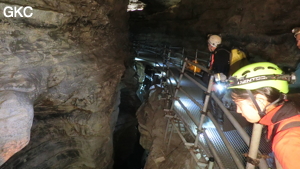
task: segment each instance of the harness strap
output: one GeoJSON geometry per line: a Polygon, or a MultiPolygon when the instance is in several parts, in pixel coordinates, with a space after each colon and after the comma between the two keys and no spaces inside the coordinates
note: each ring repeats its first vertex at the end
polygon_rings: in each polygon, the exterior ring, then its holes
{"type": "Polygon", "coordinates": [[[283,126],[280,131],[281,131],[291,128],[296,127],[300,127],[300,121],[294,121],[292,122],[291,122],[283,126]]]}
{"type": "Polygon", "coordinates": [[[279,131],[277,131],[280,124],[280,123],[275,124],[273,129],[272,131],[272,135],[271,133],[270,139],[267,139],[268,143],[269,141],[273,141],[273,139],[278,132],[292,128],[296,127],[300,127],[300,121],[294,121],[289,123],[288,123],[283,126],[279,131]]]}
{"type": "Polygon", "coordinates": [[[248,90],[246,90],[250,97],[255,106],[258,111],[259,115],[262,117],[265,115],[261,110],[256,101],[251,91],[247,89],[248,90]]]}

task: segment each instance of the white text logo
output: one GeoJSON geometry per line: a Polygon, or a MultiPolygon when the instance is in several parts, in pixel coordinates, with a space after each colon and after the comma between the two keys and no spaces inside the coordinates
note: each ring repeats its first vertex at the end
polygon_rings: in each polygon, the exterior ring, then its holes
{"type": "Polygon", "coordinates": [[[255,81],[267,80],[266,79],[268,78],[265,76],[260,76],[258,77],[249,78],[247,79],[238,81],[237,85],[238,84],[239,85],[249,83],[255,81]]]}
{"type": "Polygon", "coordinates": [[[33,15],[32,10],[33,12],[33,8],[29,6],[23,7],[16,7],[6,6],[3,11],[4,16],[7,17],[31,17],[33,15]]]}

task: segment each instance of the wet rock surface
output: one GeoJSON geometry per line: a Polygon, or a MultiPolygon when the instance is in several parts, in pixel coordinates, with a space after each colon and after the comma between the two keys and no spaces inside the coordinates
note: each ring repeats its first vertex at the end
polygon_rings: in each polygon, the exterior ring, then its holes
{"type": "MultiPolygon", "coordinates": [[[[135,145],[129,139],[121,144],[112,144],[129,137],[135,141],[139,137],[137,131],[137,121],[134,114],[139,103],[134,92],[141,80],[134,77],[135,71],[125,66],[124,61],[134,59],[129,57],[129,41],[128,37],[129,25],[132,40],[140,40],[153,42],[157,44],[168,44],[206,51],[206,34],[211,33],[221,33],[227,46],[239,45],[248,50],[251,61],[270,61],[282,66],[295,68],[295,63],[300,57],[300,50],[296,48],[294,37],[290,32],[293,27],[300,26],[298,21],[300,2],[279,0],[262,2],[257,0],[230,1],[206,1],[186,0],[154,1],[142,0],[149,5],[147,10],[128,13],[126,11],[128,0],[82,0],[78,1],[70,0],[56,1],[42,0],[2,0],[0,4],[1,11],[7,6],[32,6],[33,14],[31,18],[20,17],[14,18],[7,18],[0,14],[0,49],[1,53],[0,62],[0,128],[1,138],[0,165],[4,163],[0,168],[20,168],[24,169],[41,168],[70,168],[74,169],[103,168],[113,168],[114,158],[114,153],[118,153],[121,160],[126,161],[135,145]],[[1,123],[6,118],[12,119],[5,124],[1,123]],[[128,80],[123,79],[125,75],[129,75],[128,80]],[[116,142],[112,141],[114,133],[116,142]],[[126,124],[121,127],[115,124],[126,124]],[[129,14],[130,21],[128,26],[129,14]]],[[[160,151],[166,149],[163,137],[166,125],[161,100],[156,100],[158,94],[154,92],[146,101],[137,113],[139,125],[138,129],[142,135],[141,144],[146,151],[151,151],[145,168],[192,168],[193,164],[189,160],[182,160],[189,154],[179,138],[175,138],[167,152],[178,152],[165,154],[160,151]]],[[[298,94],[293,94],[290,98],[298,98],[298,94]]]]}
{"type": "Polygon", "coordinates": [[[119,94],[117,90],[125,68],[123,62],[128,55],[127,12],[126,14],[127,1],[61,1],[44,1],[34,0],[32,1],[3,1],[0,5],[1,10],[6,6],[31,6],[34,10],[31,18],[22,17],[6,18],[1,12],[0,31],[0,49],[1,53],[0,66],[1,120],[0,130],[1,134],[0,147],[10,146],[10,151],[0,150],[1,164],[6,161],[0,168],[81,168],[111,168],[113,164],[113,140],[112,135],[118,114],[119,94]],[[7,124],[3,125],[3,119],[8,119],[7,124]]]}

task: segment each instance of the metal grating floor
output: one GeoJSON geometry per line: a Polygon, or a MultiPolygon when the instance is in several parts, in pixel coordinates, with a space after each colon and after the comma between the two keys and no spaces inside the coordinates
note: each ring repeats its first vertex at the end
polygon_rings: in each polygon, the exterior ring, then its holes
{"type": "MultiPolygon", "coordinates": [[[[207,117],[204,124],[203,123],[203,128],[206,128],[206,132],[209,138],[214,145],[226,169],[237,169],[237,167],[234,162],[229,152],[218,133],[213,124],[209,119],[208,117],[207,117]]],[[[247,153],[248,151],[248,147],[236,130],[230,130],[232,131],[228,131],[224,132],[224,133],[228,140],[231,144],[232,145],[241,161],[243,161],[246,166],[246,162],[243,154],[247,153]]],[[[185,111],[176,100],[174,108],[180,115],[188,124],[190,129],[193,131],[194,135],[196,135],[196,131],[197,126],[195,125],[194,124],[185,111]]],[[[200,108],[194,103],[190,100],[188,99],[184,99],[180,98],[180,99],[190,112],[197,120],[198,124],[200,120],[200,108]]],[[[270,149],[270,145],[262,139],[261,140],[260,150],[263,154],[267,154],[272,151],[270,149]]],[[[249,135],[251,135],[252,127],[253,126],[249,126],[244,128],[249,135]]],[[[200,140],[207,147],[208,151],[209,149],[205,140],[203,136],[201,136],[200,140]]],[[[202,103],[201,99],[196,102],[202,103]]],[[[215,166],[216,169],[219,167],[215,166]]],[[[262,138],[264,137],[263,135],[262,138]]]]}

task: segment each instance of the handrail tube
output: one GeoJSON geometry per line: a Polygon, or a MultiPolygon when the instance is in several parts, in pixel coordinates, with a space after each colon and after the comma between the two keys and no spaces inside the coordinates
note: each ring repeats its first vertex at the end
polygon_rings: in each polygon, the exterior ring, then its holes
{"type": "Polygon", "coordinates": [[[198,102],[189,94],[182,88],[178,89],[191,100],[194,102],[192,103],[194,103],[199,107],[202,109],[203,109],[203,106],[198,102]]]}
{"type": "MultiPolygon", "coordinates": [[[[193,58],[194,60],[194,57],[188,54],[185,54],[185,57],[189,58],[193,58]]],[[[210,62],[206,59],[198,59],[205,62],[210,62]]],[[[202,55],[204,54],[200,52],[201,56],[202,55]]],[[[177,53],[175,54],[179,54],[181,53],[177,53]]],[[[208,53],[207,56],[209,55],[208,53]]]]}
{"type": "MultiPolygon", "coordinates": [[[[220,107],[225,114],[236,129],[242,138],[249,147],[250,142],[250,138],[248,134],[243,130],[241,126],[231,114],[224,106],[222,102],[216,97],[214,93],[212,93],[212,97],[220,107]]],[[[192,81],[198,86],[206,91],[207,89],[198,82],[191,77],[185,73],[184,74],[185,76],[192,81]]],[[[266,161],[263,159],[261,159],[259,165],[263,169],[265,169],[267,165],[266,161]]]]}
{"type": "MultiPolygon", "coordinates": [[[[212,97],[221,108],[223,111],[225,115],[226,115],[233,125],[237,130],[240,135],[247,145],[251,144],[250,143],[250,139],[248,135],[243,129],[238,129],[242,127],[240,126],[239,123],[236,124],[232,121],[236,121],[234,117],[231,114],[224,106],[221,102],[215,95],[216,94],[212,93],[212,97]],[[246,135],[245,135],[241,133],[246,133],[246,135]],[[224,112],[224,108],[226,109],[224,112]],[[232,118],[234,119],[231,119],[232,118]]],[[[195,82],[202,90],[202,88],[200,84],[185,73],[182,73],[188,78],[192,81],[195,82]]],[[[266,165],[266,161],[265,160],[261,160],[260,165],[260,167],[263,166],[265,167],[266,165]],[[265,164],[263,164],[264,162],[265,164]]],[[[195,63],[191,62],[189,63],[197,67],[197,65],[195,63]]],[[[177,95],[178,88],[177,86],[175,94],[177,95]]],[[[175,63],[171,63],[176,67],[177,67],[175,63]]],[[[180,81],[178,85],[179,87],[180,83],[180,81]]],[[[185,63],[190,61],[185,60],[187,61],[185,63]]],[[[202,70],[205,71],[205,69],[202,70]]],[[[176,80],[175,77],[174,80],[176,80]]],[[[203,87],[204,89],[206,88],[204,87],[203,87]]],[[[177,54],[176,52],[175,54],[177,54]]],[[[206,52],[205,54],[207,54],[206,52]]],[[[201,66],[200,64],[199,66],[201,66]]],[[[182,72],[184,72],[183,70],[182,72]]],[[[201,51],[200,52],[201,54],[201,51]]],[[[185,68],[185,65],[184,66],[185,68]]]]}
{"type": "MultiPolygon", "coordinates": [[[[251,159],[256,159],[257,157],[258,150],[261,137],[261,133],[262,131],[263,125],[256,123],[255,123],[253,127],[252,135],[250,145],[249,154],[248,152],[248,157],[253,158],[251,159]]],[[[255,166],[248,162],[246,166],[246,169],[255,169],[255,166]]]]}
{"type": "Polygon", "coordinates": [[[168,131],[169,124],[170,122],[170,118],[168,118],[168,121],[166,127],[164,139],[164,142],[166,142],[167,135],[168,131]]]}
{"type": "MultiPolygon", "coordinates": [[[[170,85],[169,86],[168,84],[169,90],[171,93],[172,94],[176,93],[173,91],[173,85],[171,79],[169,78],[170,70],[169,65],[170,64],[166,63],[167,67],[166,75],[167,79],[168,80],[170,85]]],[[[175,77],[174,80],[176,80],[175,77]]]]}
{"type": "Polygon", "coordinates": [[[184,145],[188,142],[186,140],[183,136],[180,131],[174,123],[174,119],[171,119],[172,126],[173,126],[179,135],[184,144],[184,145]]]}
{"type": "Polygon", "coordinates": [[[220,169],[225,169],[225,168],[221,160],[216,151],[215,147],[213,145],[205,132],[204,130],[203,135],[204,137],[207,142],[208,146],[210,149],[214,157],[215,158],[218,165],[220,169]]]}
{"type": "MultiPolygon", "coordinates": [[[[214,77],[212,75],[210,78],[208,87],[206,96],[205,97],[203,109],[203,112],[207,112],[208,104],[209,104],[209,100],[211,96],[209,95],[211,94],[214,81],[214,77]]],[[[201,128],[202,128],[202,124],[201,126],[198,127],[201,128]]]]}
{"type": "Polygon", "coordinates": [[[205,67],[196,63],[192,62],[188,60],[185,61],[188,62],[188,63],[193,65],[201,69],[201,70],[205,70],[204,71],[209,73],[211,71],[209,70],[205,67]]]}
{"type": "MultiPolygon", "coordinates": [[[[227,148],[232,156],[236,164],[239,168],[244,168],[240,166],[243,166],[239,159],[238,159],[237,155],[234,150],[232,146],[227,139],[217,123],[214,118],[212,119],[211,119],[215,126],[217,130],[223,141],[227,147],[227,148]]],[[[207,112],[207,109],[208,101],[210,97],[210,93],[212,88],[214,77],[212,76],[211,75],[208,88],[207,92],[209,93],[206,96],[203,109],[204,112],[207,112]]],[[[203,122],[205,115],[203,115],[201,119],[200,123],[198,127],[198,129],[201,128],[202,130],[202,126],[201,121],[203,122]]],[[[198,135],[195,141],[195,145],[197,145],[199,134],[198,135]]]]}
{"type": "MultiPolygon", "coordinates": [[[[173,131],[174,125],[172,125],[171,128],[171,129],[168,141],[167,148],[167,153],[169,150],[169,148],[172,136],[173,135],[173,131]]],[[[170,122],[172,123],[172,121],[170,122]]]]}
{"type": "Polygon", "coordinates": [[[169,88],[170,94],[173,95],[175,93],[174,90],[171,79],[170,78],[166,78],[169,80],[169,85],[170,83],[169,88]]]}
{"type": "MultiPolygon", "coordinates": [[[[196,105],[200,106],[200,104],[196,101],[193,99],[190,100],[194,100],[193,101],[196,105]]],[[[215,123],[213,122],[217,129],[217,127],[219,127],[216,121],[215,123]]],[[[187,95],[188,95],[184,90],[180,88],[181,91],[187,95]]],[[[209,118],[215,118],[213,116],[209,118]]],[[[227,145],[226,145],[227,147],[229,146],[227,145]]],[[[207,99],[206,98],[206,100],[207,100],[207,99]]],[[[204,110],[203,109],[203,111],[204,111],[204,110]]],[[[212,119],[212,121],[213,121],[213,120],[212,119]]],[[[221,130],[221,129],[220,128],[220,130],[221,130]]],[[[195,145],[196,145],[196,144],[195,143],[195,145]]],[[[231,146],[231,145],[230,144],[230,146],[231,146]]]]}
{"type": "Polygon", "coordinates": [[[169,70],[171,74],[171,76],[175,81],[177,86],[178,82],[175,75],[174,74],[172,70],[169,70]]]}
{"type": "MultiPolygon", "coordinates": [[[[209,104],[210,94],[212,89],[214,77],[212,76],[211,75],[208,87],[207,93],[205,97],[203,109],[203,112],[207,113],[205,112],[207,112],[208,102],[209,104]]],[[[200,120],[199,126],[197,126],[199,131],[202,130],[202,126],[204,122],[205,118],[205,114],[202,114],[200,120]]],[[[200,132],[197,135],[197,137],[195,141],[195,145],[197,145],[198,144],[200,132]]]]}
{"type": "MultiPolygon", "coordinates": [[[[250,138],[248,134],[243,130],[241,126],[237,121],[231,114],[228,110],[223,104],[217,97],[214,93],[213,91],[211,96],[216,102],[220,107],[225,114],[241,136],[247,145],[249,146],[250,140],[250,138]]],[[[198,86],[203,90],[206,91],[207,89],[198,82],[191,77],[185,73],[184,74],[184,75],[198,86]]]]}
{"type": "Polygon", "coordinates": [[[191,130],[188,124],[184,118],[182,117],[180,113],[175,110],[174,109],[175,114],[180,117],[180,120],[185,124],[183,125],[188,126],[186,127],[190,134],[193,138],[194,140],[195,138],[195,136],[191,130]]]}
{"type": "MultiPolygon", "coordinates": [[[[240,125],[227,109],[227,108],[224,107],[223,103],[221,103],[221,101],[216,97],[214,93],[212,93],[212,96],[213,98],[216,102],[221,108],[231,122],[237,130],[242,138],[246,143],[249,147],[250,139],[250,138],[248,134],[244,131],[240,125]],[[247,140],[248,138],[248,143],[246,142],[247,140]],[[231,117],[231,118],[229,117],[230,115],[231,117]],[[226,112],[228,113],[225,113],[226,112]]],[[[196,84],[200,84],[198,86],[200,87],[201,85],[201,87],[203,86],[196,81],[188,75],[185,73],[183,74],[187,76],[185,77],[191,78],[190,80],[194,81],[196,84]]],[[[266,165],[267,166],[266,162],[264,161],[266,160],[259,160],[261,161],[260,163],[260,167],[261,165],[264,169],[266,165]]],[[[207,100],[206,98],[205,100],[207,100]]]]}
{"type": "MultiPolygon", "coordinates": [[[[178,97],[177,96],[178,90],[179,89],[181,80],[183,76],[183,74],[181,73],[179,77],[177,86],[174,94],[174,98],[178,97]]],[[[184,72],[185,66],[186,66],[186,62],[184,62],[181,72],[184,72]]],[[[175,99],[173,99],[173,104],[171,106],[171,110],[173,110],[174,106],[175,99]]]]}
{"type": "Polygon", "coordinates": [[[181,101],[180,99],[177,100],[181,106],[187,113],[190,118],[194,123],[197,127],[199,125],[199,123],[195,118],[185,106],[181,101]]]}
{"type": "Polygon", "coordinates": [[[207,88],[198,82],[186,73],[184,73],[185,77],[186,77],[193,82],[195,83],[193,84],[195,84],[204,91],[207,91],[207,88]]]}
{"type": "Polygon", "coordinates": [[[171,62],[175,69],[181,72],[180,66],[179,68],[176,64],[176,63],[171,62]]]}
{"type": "Polygon", "coordinates": [[[235,151],[225,135],[224,134],[217,122],[214,118],[210,112],[209,110],[207,113],[208,116],[215,126],[221,138],[226,146],[226,147],[230,153],[234,161],[238,168],[239,169],[244,169],[244,166],[238,157],[235,151]]]}
{"type": "Polygon", "coordinates": [[[145,51],[143,52],[148,52],[156,54],[160,54],[158,53],[155,51],[154,51],[147,49],[143,49],[141,50],[142,49],[138,50],[138,52],[145,51]]]}

